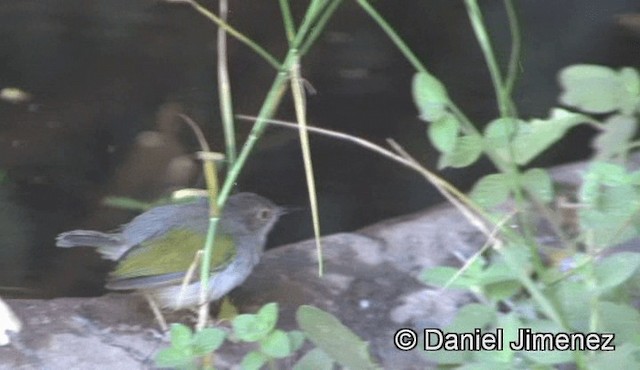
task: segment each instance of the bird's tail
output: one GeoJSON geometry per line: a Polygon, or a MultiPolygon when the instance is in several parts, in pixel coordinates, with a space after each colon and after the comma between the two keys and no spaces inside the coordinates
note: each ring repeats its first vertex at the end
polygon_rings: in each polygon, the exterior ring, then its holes
{"type": "Polygon", "coordinates": [[[66,248],[82,246],[89,247],[96,247],[103,256],[104,258],[116,260],[125,252],[128,247],[123,239],[121,235],[115,234],[104,233],[96,231],[86,230],[75,230],[59,234],[56,240],[56,246],[59,247],[66,248]]]}

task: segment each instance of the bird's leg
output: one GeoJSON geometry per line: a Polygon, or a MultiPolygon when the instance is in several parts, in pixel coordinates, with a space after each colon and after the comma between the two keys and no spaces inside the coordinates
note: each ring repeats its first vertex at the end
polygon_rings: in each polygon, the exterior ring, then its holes
{"type": "Polygon", "coordinates": [[[168,330],[168,326],[166,321],[160,309],[155,301],[152,296],[144,292],[144,296],[148,303],[160,327],[163,332],[167,332],[168,330]]]}

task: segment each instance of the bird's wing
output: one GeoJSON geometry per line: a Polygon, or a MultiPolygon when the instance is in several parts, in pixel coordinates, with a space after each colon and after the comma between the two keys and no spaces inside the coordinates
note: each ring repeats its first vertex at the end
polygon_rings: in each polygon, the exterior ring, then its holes
{"type": "MultiPolygon", "coordinates": [[[[111,289],[134,289],[179,283],[184,277],[186,272],[193,262],[197,251],[204,247],[206,236],[188,229],[177,229],[168,232],[159,238],[145,242],[133,248],[121,258],[115,269],[111,274],[107,287],[111,289]],[[131,285],[135,281],[136,288],[118,286],[131,285]],[[129,280],[129,284],[125,284],[125,280],[129,280]]],[[[211,269],[212,273],[223,269],[236,257],[236,250],[232,238],[225,234],[219,232],[215,239],[211,269]]]]}

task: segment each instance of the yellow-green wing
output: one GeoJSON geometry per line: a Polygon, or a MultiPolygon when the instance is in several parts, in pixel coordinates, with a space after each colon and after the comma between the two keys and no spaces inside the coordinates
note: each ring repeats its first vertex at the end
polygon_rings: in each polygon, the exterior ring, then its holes
{"type": "MultiPolygon", "coordinates": [[[[177,229],[168,232],[159,238],[145,242],[134,248],[128,253],[122,257],[111,276],[116,279],[125,279],[139,277],[160,275],[187,271],[193,262],[197,251],[204,247],[206,235],[200,234],[188,229],[177,229]]],[[[223,268],[236,256],[236,250],[232,238],[225,234],[217,233],[214,246],[211,267],[212,272],[223,268]]]]}

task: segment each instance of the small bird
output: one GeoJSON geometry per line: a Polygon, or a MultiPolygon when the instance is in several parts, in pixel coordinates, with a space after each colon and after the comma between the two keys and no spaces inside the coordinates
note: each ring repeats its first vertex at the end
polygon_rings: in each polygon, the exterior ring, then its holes
{"type": "MultiPolygon", "coordinates": [[[[87,230],[76,230],[63,233],[58,236],[56,246],[64,248],[82,246],[96,247],[103,258],[117,261],[117,265],[110,275],[106,287],[111,290],[137,290],[152,298],[160,307],[175,310],[197,306],[200,298],[200,282],[189,282],[183,290],[182,284],[198,250],[203,249],[209,225],[209,209],[208,198],[204,197],[193,202],[156,207],[136,217],[129,223],[123,226],[120,232],[109,233],[87,230]]],[[[262,256],[267,236],[283,212],[283,208],[277,206],[268,199],[252,193],[239,193],[229,197],[223,210],[218,224],[211,267],[211,274],[208,285],[208,301],[217,300],[245,281],[262,256]]]]}

